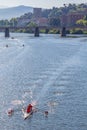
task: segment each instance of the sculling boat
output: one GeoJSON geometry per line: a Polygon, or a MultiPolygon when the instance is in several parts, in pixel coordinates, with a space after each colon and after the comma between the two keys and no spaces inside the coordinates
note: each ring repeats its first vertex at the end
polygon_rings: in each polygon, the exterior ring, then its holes
{"type": "Polygon", "coordinates": [[[33,113],[33,111],[32,111],[29,113],[28,113],[23,109],[22,108],[23,116],[24,120],[31,117],[33,113]]]}

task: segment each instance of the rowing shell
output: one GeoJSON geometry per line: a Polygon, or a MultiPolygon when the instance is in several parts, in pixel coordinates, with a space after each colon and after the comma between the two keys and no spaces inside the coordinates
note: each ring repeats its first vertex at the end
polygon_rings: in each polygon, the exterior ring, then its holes
{"type": "Polygon", "coordinates": [[[23,116],[24,120],[31,117],[33,113],[33,111],[32,111],[29,113],[25,112],[24,108],[23,110],[22,108],[23,116]]]}

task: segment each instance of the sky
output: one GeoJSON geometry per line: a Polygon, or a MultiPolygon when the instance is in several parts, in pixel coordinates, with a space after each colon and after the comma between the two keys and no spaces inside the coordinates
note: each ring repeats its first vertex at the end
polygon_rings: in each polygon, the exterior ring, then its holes
{"type": "Polygon", "coordinates": [[[74,4],[83,3],[87,3],[87,0],[0,0],[0,4],[1,2],[0,7],[11,7],[21,5],[31,6],[34,7],[49,8],[56,7],[60,7],[64,5],[62,4],[76,3],[74,4]]]}

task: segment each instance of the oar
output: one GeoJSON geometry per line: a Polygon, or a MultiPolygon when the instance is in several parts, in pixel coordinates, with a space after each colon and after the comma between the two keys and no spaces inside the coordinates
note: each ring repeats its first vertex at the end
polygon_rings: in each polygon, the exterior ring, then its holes
{"type": "Polygon", "coordinates": [[[49,113],[46,109],[44,112],[44,110],[37,108],[36,109],[36,113],[38,111],[42,113],[45,113],[43,114],[47,117],[49,113]]]}
{"type": "Polygon", "coordinates": [[[14,108],[7,109],[9,110],[7,112],[8,116],[12,116],[14,112],[18,112],[23,110],[21,109],[24,109],[25,111],[26,107],[22,107],[24,108],[12,109],[14,108]]]}

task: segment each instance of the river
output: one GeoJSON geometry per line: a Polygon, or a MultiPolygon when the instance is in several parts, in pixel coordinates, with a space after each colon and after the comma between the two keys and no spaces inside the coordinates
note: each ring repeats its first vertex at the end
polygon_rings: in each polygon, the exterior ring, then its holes
{"type": "Polygon", "coordinates": [[[78,37],[74,37],[62,38],[58,35],[48,34],[41,34],[40,37],[34,37],[33,34],[28,34],[12,33],[10,38],[4,38],[3,33],[0,33],[0,130],[87,130],[87,37],[83,37],[78,35],[78,37]],[[24,120],[23,115],[21,109],[29,104],[27,103],[31,103],[39,110],[34,113],[30,119],[24,120]],[[13,109],[14,111],[13,115],[9,117],[7,114],[9,108],[13,109]],[[44,114],[45,111],[48,111],[48,115],[47,118],[44,114]],[[5,46],[8,45],[8,47],[5,46]]]}

